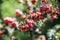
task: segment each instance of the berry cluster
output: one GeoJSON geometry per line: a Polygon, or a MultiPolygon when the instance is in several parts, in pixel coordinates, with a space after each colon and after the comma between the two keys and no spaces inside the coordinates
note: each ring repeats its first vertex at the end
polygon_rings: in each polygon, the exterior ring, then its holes
{"type": "Polygon", "coordinates": [[[6,17],[5,19],[4,17],[4,22],[7,26],[8,24],[10,28],[14,28],[18,26],[18,23],[15,18],[6,17]]]}
{"type": "Polygon", "coordinates": [[[34,24],[34,21],[32,20],[27,20],[26,24],[22,25],[20,28],[20,29],[23,33],[23,31],[28,31],[33,28],[34,24]]]}
{"type": "MultiPolygon", "coordinates": [[[[58,23],[58,21],[60,21],[59,17],[60,18],[60,7],[59,6],[56,8],[55,7],[54,8],[52,4],[47,4],[47,2],[49,2],[49,0],[41,0],[41,4],[37,6],[37,7],[35,6],[38,1],[38,0],[30,0],[30,1],[26,0],[23,1],[23,0],[19,0],[19,3],[24,4],[25,3],[27,4],[26,10],[27,9],[27,13],[25,13],[23,10],[16,9],[16,11],[15,11],[16,13],[15,13],[15,17],[14,18],[11,18],[11,17],[6,17],[4,18],[3,23],[4,23],[4,26],[8,26],[8,27],[5,27],[8,31],[10,36],[14,30],[16,29],[22,32],[30,32],[30,31],[34,31],[34,34],[36,32],[38,33],[39,32],[39,28],[36,26],[36,28],[35,28],[35,23],[41,22],[40,21],[44,23],[46,23],[49,24],[49,25],[52,24],[54,27],[56,24],[59,24],[60,25],[60,23],[58,23]],[[55,25],[55,22],[57,22],[55,25]],[[58,21],[56,21],[57,19],[58,21]],[[34,5],[32,6],[32,5],[34,5]],[[38,9],[38,10],[37,9],[38,9]],[[51,22],[51,23],[50,22],[51,22]],[[49,24],[50,23],[50,24],[49,24]],[[54,23],[54,24],[53,23],[54,23]],[[35,29],[34,28],[35,28],[35,29]]],[[[3,31],[3,28],[0,28],[0,37],[2,37],[3,36],[3,34],[5,31],[3,31]]],[[[40,23],[39,23],[40,24],[40,23]]],[[[40,26],[39,27],[40,27],[40,26]]],[[[47,27],[48,28],[48,27],[47,27]]],[[[58,28],[58,27],[57,27],[58,28]]],[[[59,27],[60,28],[60,27],[59,27]]],[[[52,33],[52,32],[51,33],[52,33]]]]}

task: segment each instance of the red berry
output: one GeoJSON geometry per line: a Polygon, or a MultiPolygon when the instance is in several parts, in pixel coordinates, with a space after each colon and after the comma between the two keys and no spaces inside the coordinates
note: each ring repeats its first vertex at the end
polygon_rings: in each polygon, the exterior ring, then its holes
{"type": "Polygon", "coordinates": [[[4,23],[7,25],[13,21],[5,20],[4,19],[4,23]]]}
{"type": "Polygon", "coordinates": [[[15,28],[16,26],[16,24],[15,23],[11,23],[10,25],[9,23],[10,28],[15,28]]]}
{"type": "Polygon", "coordinates": [[[23,25],[21,26],[20,27],[20,31],[23,32],[25,31],[25,26],[23,25]]]}
{"type": "Polygon", "coordinates": [[[32,20],[27,20],[27,23],[30,24],[34,24],[34,21],[32,20]]]}
{"type": "Polygon", "coordinates": [[[57,9],[57,14],[59,14],[60,16],[60,8],[57,9]]]}
{"type": "Polygon", "coordinates": [[[35,14],[35,17],[33,18],[37,19],[38,15],[39,14],[35,14]]]}
{"type": "Polygon", "coordinates": [[[51,12],[53,8],[52,5],[47,5],[47,9],[46,12],[51,12]]]}
{"type": "Polygon", "coordinates": [[[27,20],[27,23],[30,27],[31,29],[34,25],[34,21],[32,20],[27,20]]]}
{"type": "Polygon", "coordinates": [[[0,37],[4,36],[3,35],[3,31],[1,29],[0,31],[0,37]]]}
{"type": "Polygon", "coordinates": [[[22,11],[21,11],[18,9],[16,9],[16,16],[18,17],[22,15],[23,14],[22,11]]]}
{"type": "Polygon", "coordinates": [[[19,26],[17,21],[15,21],[9,24],[10,29],[11,28],[15,28],[19,26]]]}
{"type": "Polygon", "coordinates": [[[43,14],[45,14],[47,9],[47,6],[45,5],[41,5],[40,8],[40,12],[43,14]]]}
{"type": "Polygon", "coordinates": [[[22,15],[21,18],[24,19],[27,17],[24,15],[22,15]]]}
{"type": "Polygon", "coordinates": [[[30,29],[29,25],[25,25],[25,31],[29,31],[30,29]]]}
{"type": "Polygon", "coordinates": [[[31,17],[31,15],[27,15],[27,18],[30,19],[31,17]]]}
{"type": "Polygon", "coordinates": [[[34,4],[39,0],[32,0],[32,2],[31,0],[32,4],[34,4]]]}
{"type": "Polygon", "coordinates": [[[44,16],[40,16],[40,19],[43,20],[44,18],[44,16]]]}
{"type": "Polygon", "coordinates": [[[34,13],[33,12],[32,17],[35,17],[36,13],[34,13]]]}
{"type": "Polygon", "coordinates": [[[53,20],[57,18],[56,15],[57,14],[51,14],[51,20],[53,20]]]}
{"type": "Polygon", "coordinates": [[[36,12],[36,15],[37,13],[40,17],[41,13],[42,12],[36,12]]]}
{"type": "Polygon", "coordinates": [[[13,20],[11,19],[13,18],[7,17],[5,18],[4,19],[4,23],[7,24],[12,23],[13,20]]]}
{"type": "Polygon", "coordinates": [[[33,13],[32,16],[33,19],[36,20],[37,20],[37,19],[39,15],[37,13],[33,13]]]}
{"type": "Polygon", "coordinates": [[[31,30],[30,29],[29,25],[25,24],[27,25],[22,25],[20,28],[20,30],[23,32],[31,30]]]}
{"type": "Polygon", "coordinates": [[[9,25],[9,27],[14,28],[18,26],[18,23],[15,18],[6,17],[4,20],[4,23],[9,25]]]}
{"type": "Polygon", "coordinates": [[[50,5],[43,4],[45,5],[41,5],[40,7],[40,11],[43,15],[44,14],[48,12],[51,12],[53,7],[50,5]]]}
{"type": "Polygon", "coordinates": [[[44,3],[48,1],[49,0],[42,0],[43,3],[44,1],[44,3]]]}

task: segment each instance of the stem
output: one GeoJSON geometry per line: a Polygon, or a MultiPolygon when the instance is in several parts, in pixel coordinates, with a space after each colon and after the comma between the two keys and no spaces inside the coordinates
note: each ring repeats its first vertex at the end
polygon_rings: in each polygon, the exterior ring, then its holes
{"type": "Polygon", "coordinates": [[[30,32],[31,40],[34,40],[33,35],[33,31],[31,29],[30,32]]]}

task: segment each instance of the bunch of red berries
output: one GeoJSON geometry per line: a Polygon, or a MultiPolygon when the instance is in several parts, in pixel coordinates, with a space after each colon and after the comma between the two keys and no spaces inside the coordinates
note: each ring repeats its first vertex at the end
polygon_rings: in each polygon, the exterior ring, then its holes
{"type": "Polygon", "coordinates": [[[20,25],[20,29],[22,32],[27,31],[28,31],[34,27],[34,21],[32,20],[27,20],[26,24],[25,24],[21,26],[20,25]]]}
{"type": "Polygon", "coordinates": [[[7,17],[5,18],[4,19],[4,23],[10,27],[11,28],[16,28],[18,25],[18,21],[17,23],[16,18],[13,18],[7,17]]]}

